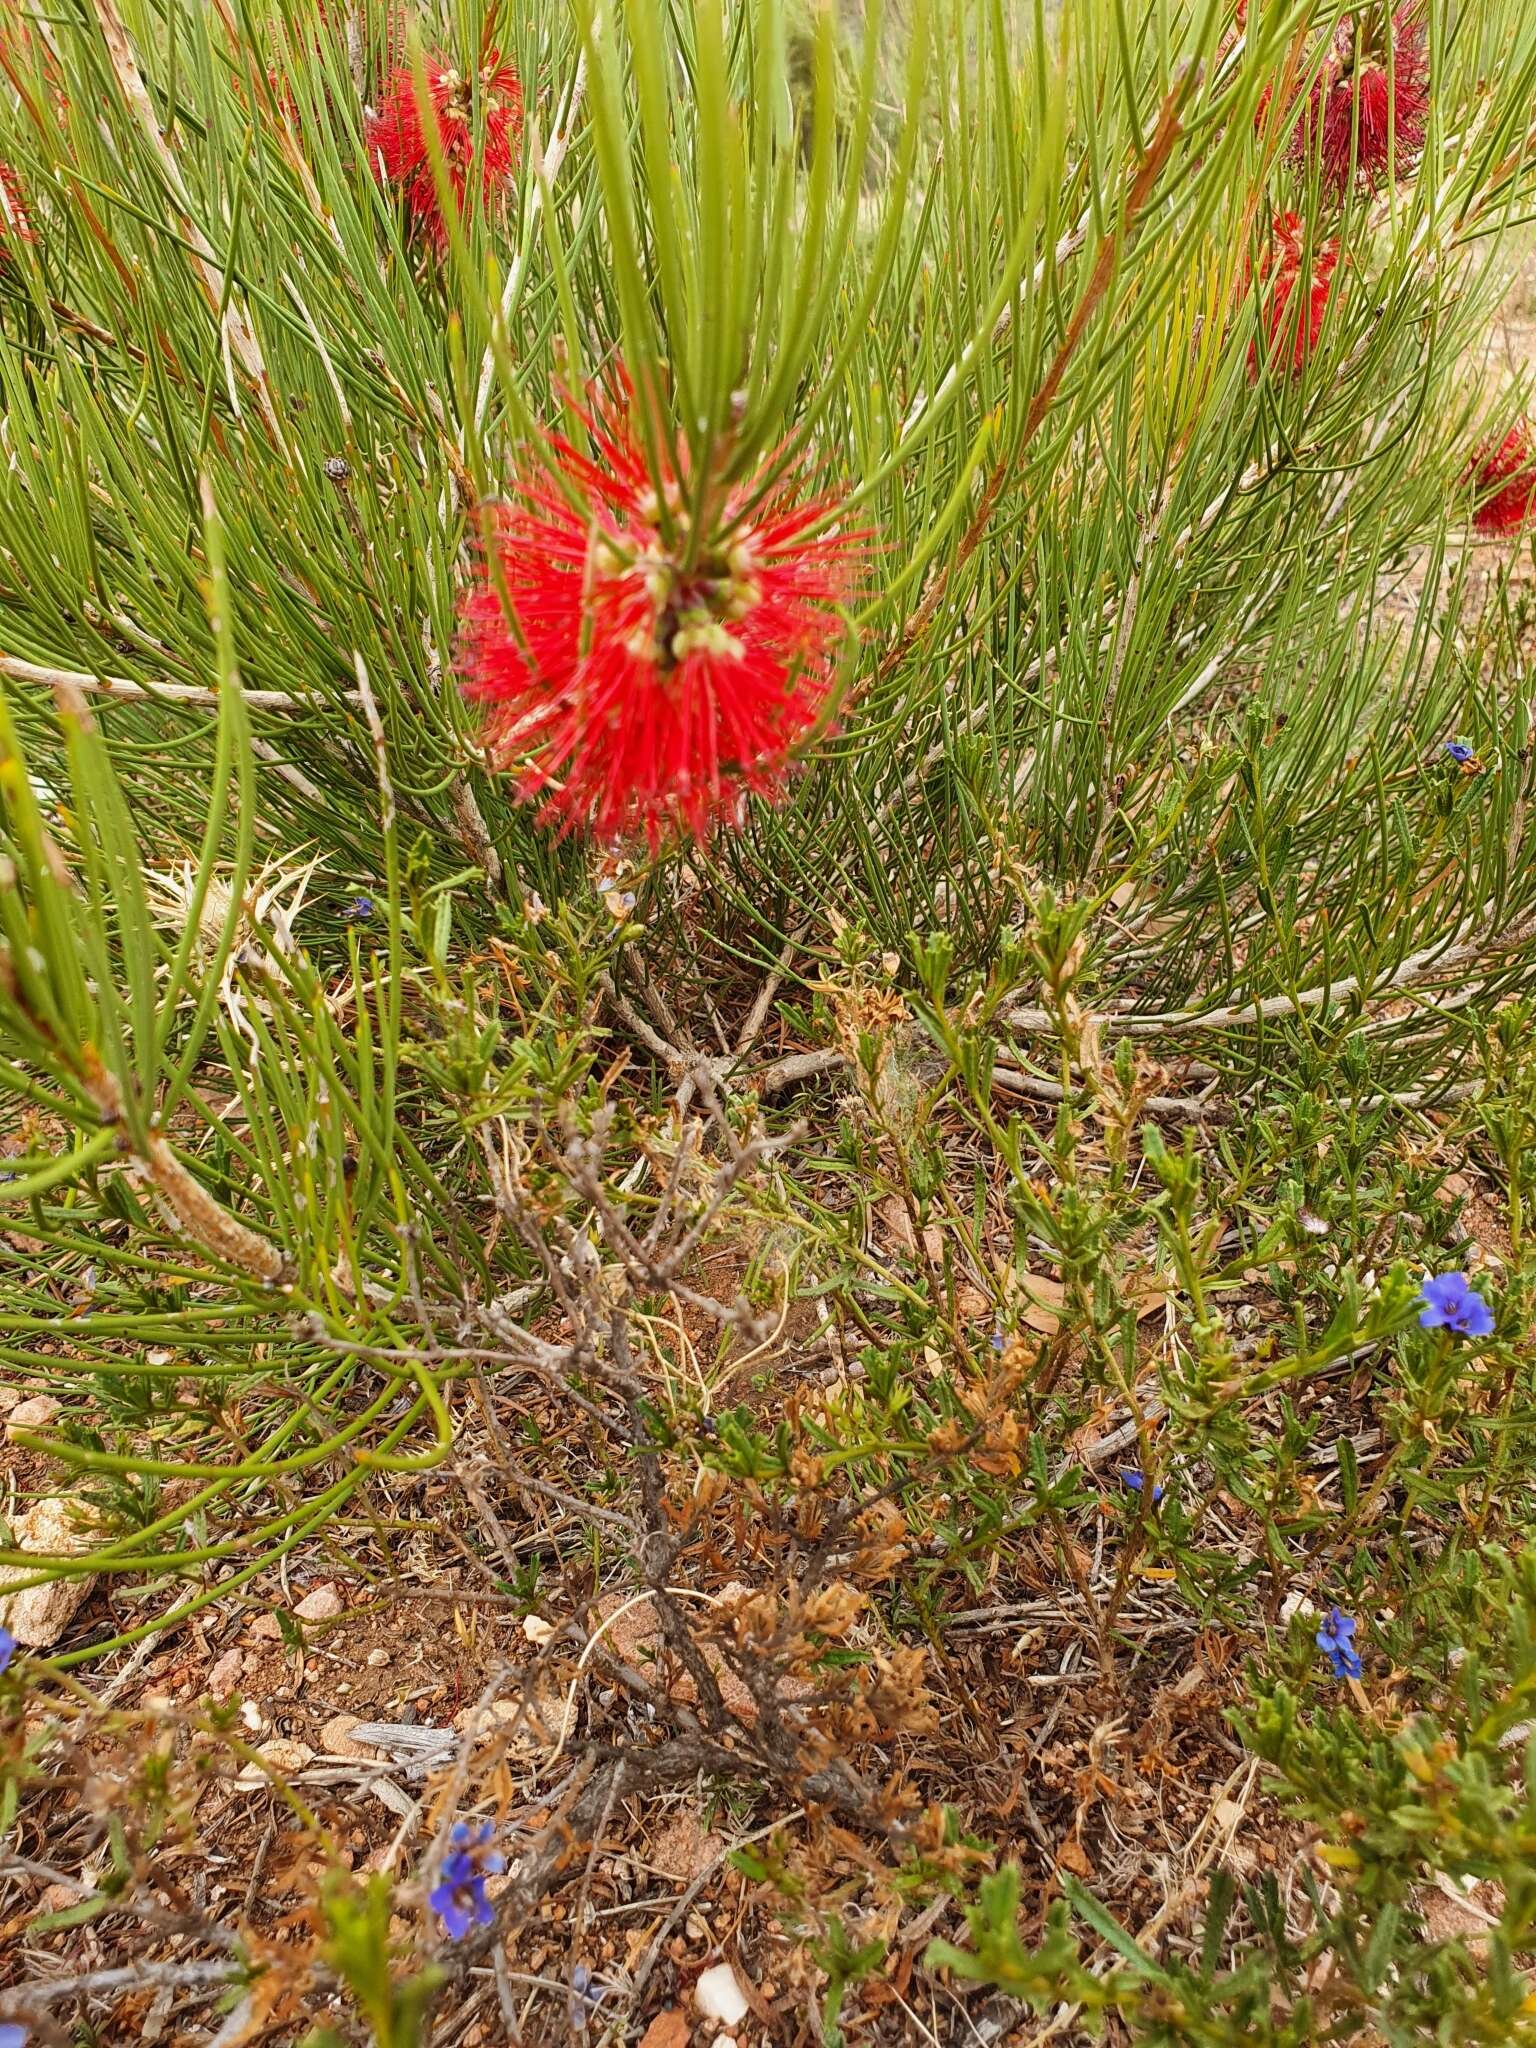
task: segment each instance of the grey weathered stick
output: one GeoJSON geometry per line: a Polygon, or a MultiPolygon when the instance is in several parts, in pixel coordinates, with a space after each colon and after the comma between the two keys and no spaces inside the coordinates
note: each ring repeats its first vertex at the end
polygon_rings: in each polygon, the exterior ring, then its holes
{"type": "MultiPolygon", "coordinates": [[[[0,654],[0,675],[57,689],[65,688],[132,701],[174,702],[216,709],[220,700],[217,688],[166,681],[147,684],[123,677],[100,675],[32,662],[19,657],[0,654]]],[[[244,703],[253,709],[294,712],[324,711],[332,698],[301,699],[281,691],[244,689],[242,693],[244,703]]],[[[357,691],[339,692],[344,701],[360,702],[357,691]]]]}

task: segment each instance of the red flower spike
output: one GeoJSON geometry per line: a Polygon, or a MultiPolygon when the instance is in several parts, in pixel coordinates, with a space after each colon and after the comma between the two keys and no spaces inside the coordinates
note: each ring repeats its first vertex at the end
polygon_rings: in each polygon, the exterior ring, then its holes
{"type": "Polygon", "coordinates": [[[4,260],[4,243],[11,238],[33,242],[36,238],[29,211],[22,197],[19,181],[15,172],[8,164],[0,161],[0,261],[4,260]]]}
{"type": "Polygon", "coordinates": [[[1293,160],[1304,168],[1316,147],[1323,183],[1336,199],[1342,199],[1353,179],[1369,193],[1381,190],[1390,170],[1399,178],[1411,173],[1422,150],[1426,134],[1430,84],[1427,26],[1416,8],[1405,8],[1392,17],[1390,69],[1385,48],[1356,59],[1352,56],[1359,34],[1358,25],[1344,22],[1291,145],[1293,160]]]}
{"type": "Polygon", "coordinates": [[[1488,538],[1506,538],[1536,523],[1536,457],[1527,428],[1516,425],[1497,446],[1487,443],[1475,455],[1469,479],[1480,501],[1473,512],[1474,530],[1488,538]]]}
{"type": "MultiPolygon", "coordinates": [[[[1259,278],[1270,282],[1262,313],[1268,341],[1267,356],[1272,365],[1288,367],[1292,375],[1300,375],[1318,344],[1332,289],[1340,252],[1337,239],[1312,245],[1310,275],[1304,278],[1301,271],[1306,255],[1306,228],[1300,216],[1289,211],[1274,218],[1271,243],[1260,264],[1259,278]]],[[[1248,365],[1250,378],[1257,378],[1259,367],[1258,344],[1250,343],[1248,365]]]]}
{"type": "MultiPolygon", "coordinates": [[[[519,156],[523,121],[523,95],[517,72],[496,51],[488,52],[479,75],[484,134],[476,160],[473,81],[430,60],[425,67],[427,95],[435,114],[445,169],[461,213],[471,197],[489,210],[508,182],[519,156]]],[[[410,222],[440,250],[448,238],[410,67],[401,66],[385,81],[378,109],[367,122],[368,153],[381,182],[400,191],[410,222]]]]}
{"type": "Polygon", "coordinates": [[[840,625],[836,609],[850,598],[864,549],[864,534],[821,530],[839,502],[835,494],[799,498],[793,475],[774,483],[759,503],[751,481],[731,488],[713,516],[708,540],[686,562],[687,504],[681,460],[669,462],[664,480],[670,538],[643,455],[628,384],[622,383],[584,420],[599,454],[591,461],[561,437],[550,443],[573,499],[540,472],[524,472],[499,517],[494,568],[466,605],[460,663],[465,690],[489,706],[487,737],[494,754],[567,830],[585,822],[602,838],[644,830],[653,851],[671,831],[705,838],[716,823],[738,820],[747,791],[770,799],[783,788],[794,750],[827,711],[840,625]]]}

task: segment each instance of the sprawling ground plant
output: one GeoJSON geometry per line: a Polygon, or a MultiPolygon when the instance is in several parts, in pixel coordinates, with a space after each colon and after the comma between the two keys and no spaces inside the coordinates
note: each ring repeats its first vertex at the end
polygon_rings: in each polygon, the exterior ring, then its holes
{"type": "MultiPolygon", "coordinates": [[[[346,2038],[446,2042],[507,1999],[507,1941],[571,1888],[550,2033],[642,2026],[668,1970],[663,1938],[599,1976],[589,1888],[606,1831],[676,1788],[751,1836],[737,1863],[785,1956],[782,2009],[913,2040],[968,2023],[1187,2042],[1529,2038],[1531,1578],[1530,974],[1536,951],[1527,563],[1536,466],[1523,389],[1485,376],[1486,342],[1536,191],[1536,18],[1520,0],[1341,6],[1338,0],[906,0],[902,8],[479,0],[17,0],[0,26],[0,1321],[11,1417],[0,1815],[35,1877],[55,1826],[105,1843],[87,1919],[181,1945],[142,1960],[143,1984],[237,2001],[219,2039],[298,2038],[323,1994],[346,2038]],[[97,1712],[81,1683],[279,1590],[313,1554],[381,1593],[446,1511],[476,1588],[530,1623],[389,1856],[355,1879],[297,1789],[293,1809],[322,1863],[300,1937],[166,1900],[163,1857],[209,1775],[280,1771],[229,1710],[97,1712]],[[1204,1808],[1163,1862],[1118,1821],[1117,1748],[1171,1787],[1202,1711],[1204,1808]],[[1481,1880],[1481,1931],[1432,1934],[1426,1885],[1481,1880]],[[1228,1853],[1263,1788],[1289,1879],[1228,1853]],[[1057,1689],[1011,1749],[985,1701],[1027,1690],[1057,1689]],[[109,1734],[137,1762],[109,1822],[92,1761],[109,1734]],[[526,1727],[549,1737],[530,1779],[508,1769],[526,1727]]],[[[126,1988],[59,1968],[13,2024],[126,1988]]]]}

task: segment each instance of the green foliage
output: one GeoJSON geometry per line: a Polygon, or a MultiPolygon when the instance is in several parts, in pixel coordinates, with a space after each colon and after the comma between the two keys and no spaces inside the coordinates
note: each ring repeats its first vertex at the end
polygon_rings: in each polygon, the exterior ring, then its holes
{"type": "Polygon", "coordinates": [[[1452,1668],[1443,1673],[1440,1711],[1375,1726],[1352,1709],[1324,1710],[1284,1682],[1263,1682],[1243,1732],[1256,1752],[1275,1768],[1286,1805],[1322,1832],[1307,1887],[1311,1923],[1299,1937],[1271,1885],[1239,1888],[1222,1872],[1209,1883],[1201,1964],[1157,1963],[1074,1879],[1066,1879],[1044,1941],[1031,1949],[1020,1938],[1018,1873],[1011,1867],[983,1880],[966,1912],[968,1944],[931,1943],[928,1964],[1023,1997],[1037,2008],[1069,2001],[1087,2013],[1114,2009],[1136,2019],[1138,2040],[1229,2048],[1249,2039],[1276,2045],[1378,2038],[1403,2047],[1427,2038],[1467,2044],[1536,2039],[1536,2009],[1523,1968],[1536,1906],[1528,1848],[1536,1813],[1536,1753],[1528,1721],[1536,1684],[1536,1553],[1511,1561],[1487,1555],[1474,1597],[1463,1601],[1452,1668]],[[1472,1953],[1461,1938],[1430,1937],[1421,1914],[1422,1886],[1437,1874],[1487,1880],[1499,1905],[1472,1953]],[[1087,1972],[1070,1926],[1075,1915],[1118,1965],[1087,1972]],[[1249,1922],[1241,1964],[1232,1971],[1217,1967],[1235,1912],[1249,1922]],[[1321,1955],[1331,1960],[1320,1982],[1310,1968],[1321,1955]]]}
{"type": "Polygon", "coordinates": [[[971,1981],[994,1985],[1025,2001],[1036,2011],[1063,1999],[1091,1996],[1095,2005],[1104,2003],[1104,1989],[1080,1967],[1065,1900],[1052,1906],[1043,1943],[1027,1950],[1017,1930],[1020,1886],[1017,1867],[1007,1866],[980,1882],[975,1902],[964,1909],[970,1945],[964,1949],[939,1939],[930,1944],[924,1960],[929,1967],[946,1969],[971,1981]]]}
{"type": "Polygon", "coordinates": [[[878,1938],[861,1944],[852,1939],[840,1918],[833,1918],[823,1938],[810,1948],[812,1959],[826,1975],[827,1983],[822,2002],[821,2031],[826,2048],[841,2048],[845,2038],[839,2021],[847,1990],[878,1969],[886,1955],[886,1942],[878,1938]]]}
{"type": "MultiPolygon", "coordinates": [[[[1330,199],[1296,134],[1339,0],[1255,0],[1240,40],[1224,7],[1173,0],[867,5],[447,0],[398,30],[392,3],[27,0],[0,28],[0,137],[33,231],[0,236],[0,1357],[62,1412],[18,1443],[71,1493],[89,1548],[0,1556],[32,1581],[95,1572],[121,1597],[110,1632],[61,1653],[54,1675],[232,1598],[309,1542],[382,1579],[394,1569],[386,1492],[448,1462],[470,1390],[531,1373],[587,1416],[591,1562],[635,1564],[618,1508],[644,1482],[718,1480],[782,1531],[814,1507],[900,1522],[876,1584],[882,1628],[939,1643],[957,1601],[1046,1564],[1109,1680],[1143,1579],[1168,1584],[1192,1617],[1265,1643],[1247,1733],[1327,1852],[1299,1927],[1272,1883],[1211,1874],[1200,1958],[1164,1957],[1074,1884],[1026,1941],[1018,1870],[992,1870],[928,1965],[1030,2004],[1120,2013],[1146,2042],[1525,2039],[1532,1773],[1504,1745],[1531,1693],[1532,1568],[1499,1576],[1533,1466],[1530,973],[1536,940],[1527,600],[1464,554],[1468,460],[1522,398],[1489,396],[1471,364],[1535,198],[1536,15],[1520,0],[1428,9],[1433,96],[1423,167],[1379,198],[1330,199]],[[649,449],[686,448],[690,535],[711,479],[764,489],[800,464],[869,536],[837,706],[784,800],[702,846],[642,857],[555,836],[492,761],[455,676],[458,622],[497,491],[577,423],[583,385],[624,363],[649,449]],[[390,64],[474,60],[496,43],[527,89],[525,160],[504,207],[471,208],[439,255],[373,175],[365,119],[390,64]],[[1509,1239],[1486,1343],[1418,1328],[1421,1273],[1469,1262],[1449,1168],[1459,1149],[1500,1190],[1509,1239]],[[1267,352],[1276,212],[1341,245],[1328,315],[1298,374],[1267,352]],[[1277,1619],[1290,1585],[1361,1614],[1376,1688],[1410,1682],[1323,1713],[1311,1629],[1277,1619]],[[1485,1952],[1422,1939],[1416,1891],[1432,1872],[1490,1878],[1504,1900],[1485,1952]],[[748,1376],[803,1306],[842,1371],[823,1399],[766,1400],[748,1376]],[[678,1311],[715,1236],[729,1237],[754,1325],[695,1341],[678,1311]],[[656,1364],[614,1433],[624,1316],[656,1364]],[[835,1078],[804,1132],[775,1105],[816,1074],[835,1078]],[[1109,1590],[1081,1562],[1089,1524],[1110,1541],[1109,1590]]],[[[423,2040],[434,1975],[397,1976],[383,1883],[328,1888],[328,1960],[382,2044],[423,2040]]],[[[888,1951],[819,1905],[777,1841],[740,1867],[808,1910],[829,2040],[888,1951]]],[[[816,1676],[858,1674],[875,1654],[821,1639],[816,1676]]],[[[539,1560],[494,1578],[531,1607],[539,1560]]]]}
{"type": "Polygon", "coordinates": [[[388,1878],[377,1874],[360,1883],[345,1873],[335,1873],[323,1887],[320,1904],[329,1931],[320,1952],[354,1999],[359,2013],[369,2027],[373,2048],[417,2048],[425,2039],[425,2020],[441,1981],[441,1973],[430,1967],[402,1978],[393,1967],[390,1934],[392,1895],[388,1878]]]}

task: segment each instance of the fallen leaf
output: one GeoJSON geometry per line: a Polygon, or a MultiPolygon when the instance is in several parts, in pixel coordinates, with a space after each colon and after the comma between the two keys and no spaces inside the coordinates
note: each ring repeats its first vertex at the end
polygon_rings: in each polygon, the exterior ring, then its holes
{"type": "Polygon", "coordinates": [[[1177,1284],[1172,1274],[1163,1274],[1144,1276],[1132,1289],[1132,1298],[1138,1321],[1164,1310],[1177,1284]]]}
{"type": "Polygon", "coordinates": [[[1023,1277],[1020,1283],[1024,1299],[1021,1320],[1030,1328],[1043,1335],[1054,1335],[1059,1330],[1065,1293],[1062,1283],[1044,1275],[1030,1274],[1023,1277]]]}
{"type": "Polygon", "coordinates": [[[1095,1874],[1094,1866],[1075,1837],[1069,1837],[1062,1845],[1058,1852],[1058,1867],[1084,1879],[1092,1878],[1095,1874]]]}
{"type": "Polygon", "coordinates": [[[655,2015],[640,2041],[639,2048],[687,2048],[691,2030],[686,2014],[679,2008],[669,2008],[655,2015]]]}
{"type": "Polygon", "coordinates": [[[916,1252],[916,1238],[907,1208],[899,1196],[892,1195],[885,1198],[879,1205],[879,1214],[893,1243],[911,1254],[916,1252]]]}

